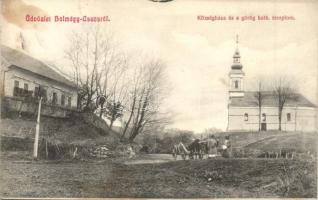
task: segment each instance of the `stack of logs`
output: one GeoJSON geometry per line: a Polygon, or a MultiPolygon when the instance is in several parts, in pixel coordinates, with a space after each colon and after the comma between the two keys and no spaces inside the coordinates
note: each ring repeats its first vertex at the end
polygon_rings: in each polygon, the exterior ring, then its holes
{"type": "Polygon", "coordinates": [[[111,151],[104,145],[102,146],[100,146],[94,149],[91,149],[90,152],[90,156],[97,158],[107,158],[111,156],[111,151]]]}

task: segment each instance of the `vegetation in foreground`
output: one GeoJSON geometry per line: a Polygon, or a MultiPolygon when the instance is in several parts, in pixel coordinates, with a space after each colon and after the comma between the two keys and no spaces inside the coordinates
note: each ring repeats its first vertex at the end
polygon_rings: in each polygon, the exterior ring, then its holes
{"type": "Polygon", "coordinates": [[[37,162],[5,161],[1,163],[2,172],[1,183],[6,183],[2,187],[2,195],[6,197],[14,196],[25,197],[121,197],[194,198],[217,197],[221,198],[236,197],[316,197],[316,170],[315,163],[298,160],[276,159],[225,159],[175,161],[158,164],[148,164],[126,165],[108,160],[100,161],[81,162],[77,161],[71,162],[37,162]]]}

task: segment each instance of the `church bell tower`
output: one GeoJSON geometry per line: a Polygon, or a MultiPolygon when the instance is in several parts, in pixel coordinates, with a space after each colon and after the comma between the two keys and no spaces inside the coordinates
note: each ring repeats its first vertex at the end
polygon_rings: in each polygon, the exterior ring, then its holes
{"type": "Polygon", "coordinates": [[[244,78],[245,74],[242,69],[243,67],[240,61],[241,56],[238,48],[238,34],[236,37],[236,48],[235,52],[233,56],[233,63],[231,67],[231,71],[229,73],[229,78],[230,84],[229,82],[230,87],[229,92],[229,97],[230,99],[234,97],[243,97],[244,95],[244,78]]]}

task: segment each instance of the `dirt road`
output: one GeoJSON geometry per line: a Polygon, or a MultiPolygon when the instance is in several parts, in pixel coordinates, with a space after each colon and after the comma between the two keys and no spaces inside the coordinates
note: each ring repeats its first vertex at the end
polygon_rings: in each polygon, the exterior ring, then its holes
{"type": "MultiPolygon", "coordinates": [[[[175,161],[175,160],[171,154],[142,154],[144,155],[139,155],[135,158],[129,159],[123,162],[123,163],[128,165],[135,164],[150,164],[163,163],[168,162],[175,161]]],[[[180,156],[179,157],[178,155],[177,160],[182,160],[180,156]]]]}

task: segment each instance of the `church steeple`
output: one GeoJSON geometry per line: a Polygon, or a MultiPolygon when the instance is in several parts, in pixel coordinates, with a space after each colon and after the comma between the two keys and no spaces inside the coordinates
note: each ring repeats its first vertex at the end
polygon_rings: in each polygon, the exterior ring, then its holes
{"type": "Polygon", "coordinates": [[[235,52],[233,56],[233,62],[232,69],[242,69],[242,66],[240,62],[240,58],[241,58],[238,46],[239,41],[238,40],[238,35],[236,35],[236,48],[235,52]]]}
{"type": "Polygon", "coordinates": [[[244,79],[245,74],[244,73],[242,70],[243,67],[241,63],[240,58],[241,58],[238,46],[239,41],[238,40],[238,35],[236,35],[236,48],[235,52],[233,56],[233,65],[232,63],[230,74],[229,72],[230,84],[229,97],[240,97],[244,96],[244,89],[243,85],[244,79]]]}
{"type": "Polygon", "coordinates": [[[240,55],[238,47],[238,43],[239,43],[238,39],[238,35],[236,35],[236,50],[233,56],[233,64],[236,63],[240,63],[240,55]]]}

